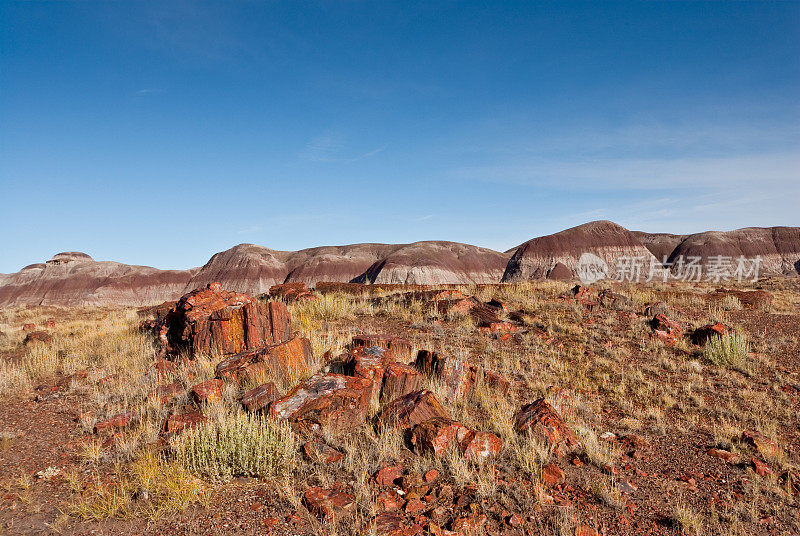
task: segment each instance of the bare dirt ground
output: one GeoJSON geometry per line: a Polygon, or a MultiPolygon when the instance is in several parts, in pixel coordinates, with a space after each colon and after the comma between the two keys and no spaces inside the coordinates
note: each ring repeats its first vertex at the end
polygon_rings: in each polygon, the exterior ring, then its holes
{"type": "MultiPolygon", "coordinates": [[[[425,376],[423,386],[439,398],[450,417],[471,429],[495,434],[504,444],[497,453],[478,463],[452,448],[442,453],[419,452],[406,434],[380,429],[375,422],[389,401],[373,406],[367,419],[345,431],[322,429],[319,438],[342,455],[330,463],[303,455],[301,446],[315,437],[299,431],[291,433],[295,452],[274,475],[254,477],[235,474],[220,480],[196,474],[170,454],[176,443],[163,440],[162,426],[167,415],[194,411],[197,405],[185,392],[167,404],[153,404],[148,393],[169,381],[153,371],[158,352],[151,335],[137,331],[140,318],[134,309],[34,308],[0,310],[0,534],[531,534],[574,535],[700,534],[800,535],[800,284],[795,278],[761,281],[772,302],[752,305],[703,285],[604,285],[573,297],[567,284],[543,283],[461,288],[482,303],[496,297],[506,308],[498,313],[507,324],[483,329],[473,316],[443,310],[436,302],[406,296],[401,290],[356,294],[334,292],[290,305],[295,332],[310,339],[315,357],[299,377],[284,378],[280,394],[320,370],[332,368],[357,334],[384,333],[410,340],[415,350],[429,350],[501,375],[510,383],[507,392],[479,384],[471,392],[449,397],[446,377],[425,376]],[[567,450],[516,431],[513,418],[523,405],[544,397],[574,433],[579,443],[567,450]],[[744,339],[744,350],[726,362],[690,340],[695,327],[721,322],[744,339]],[[326,518],[305,496],[307,489],[336,489],[353,501],[326,518]],[[657,310],[682,328],[674,340],[656,333],[652,323],[657,310]],[[130,424],[95,433],[95,423],[130,410],[137,415],[130,424]],[[49,331],[52,341],[22,344],[32,329],[49,331]],[[386,480],[376,476],[385,467],[397,467],[397,478],[386,480]],[[598,299],[602,287],[612,288],[617,299],[598,299]]],[[[205,356],[189,361],[177,360],[172,379],[187,389],[211,377],[222,356],[205,356]]],[[[225,384],[223,409],[202,408],[212,421],[230,419],[242,412],[237,400],[244,388],[225,384]]]]}

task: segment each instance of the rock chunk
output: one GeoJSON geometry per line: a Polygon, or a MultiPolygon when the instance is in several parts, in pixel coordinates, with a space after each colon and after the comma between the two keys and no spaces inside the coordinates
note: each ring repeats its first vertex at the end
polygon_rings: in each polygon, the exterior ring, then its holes
{"type": "Polygon", "coordinates": [[[269,296],[273,298],[279,299],[288,303],[293,303],[297,301],[308,301],[315,300],[316,296],[310,292],[305,283],[297,281],[299,282],[295,282],[273,285],[269,290],[269,296]]]}
{"type": "Polygon", "coordinates": [[[177,415],[170,415],[166,420],[163,426],[163,431],[168,434],[172,434],[191,428],[198,426],[206,422],[206,417],[199,411],[196,411],[177,415]]]}
{"type": "Polygon", "coordinates": [[[344,454],[338,450],[319,439],[315,439],[304,444],[302,448],[304,456],[307,460],[314,462],[318,462],[326,464],[334,463],[344,458],[344,454]]]}
{"type": "Polygon", "coordinates": [[[438,417],[450,419],[442,403],[429,391],[424,390],[414,391],[394,400],[386,406],[379,416],[379,422],[380,426],[398,427],[408,429],[427,420],[438,417]]]}
{"type": "Polygon", "coordinates": [[[365,379],[335,374],[317,374],[291,390],[288,394],[272,403],[269,410],[270,414],[291,421],[296,429],[316,431],[323,428],[335,431],[346,430],[357,426],[364,422],[369,408],[373,382],[365,379]]]}
{"type": "Polygon", "coordinates": [[[501,450],[504,442],[497,436],[491,433],[472,430],[466,430],[466,432],[461,432],[458,437],[460,450],[466,459],[481,462],[497,455],[501,450]]]}
{"type": "Polygon", "coordinates": [[[424,350],[420,350],[414,363],[415,368],[426,374],[434,374],[447,388],[447,397],[452,400],[471,395],[480,381],[485,385],[506,394],[510,388],[510,381],[500,374],[477,365],[464,363],[452,357],[440,357],[437,353],[424,350]]]}
{"type": "Polygon", "coordinates": [[[347,516],[355,510],[355,499],[351,494],[341,491],[343,487],[341,485],[331,488],[314,487],[307,489],[304,495],[304,501],[309,511],[321,518],[332,520],[347,516]]]}
{"type": "Polygon", "coordinates": [[[404,338],[385,334],[378,334],[374,335],[361,335],[353,338],[353,347],[380,347],[391,352],[395,360],[400,361],[407,361],[411,359],[413,346],[409,340],[404,338]]]}
{"type": "Polygon", "coordinates": [[[221,379],[212,379],[207,381],[206,381],[192,387],[191,392],[192,396],[196,403],[201,404],[208,404],[221,403],[224,401],[222,391],[224,385],[221,379]]]}
{"type": "Polygon", "coordinates": [[[313,357],[310,341],[305,338],[296,337],[289,340],[257,350],[242,352],[229,357],[217,365],[216,370],[217,377],[230,380],[239,383],[248,377],[254,378],[261,374],[270,374],[275,377],[282,378],[291,378],[296,377],[304,371],[313,357]]]}
{"type": "Polygon", "coordinates": [[[577,438],[574,433],[563,420],[553,407],[542,398],[523,406],[515,416],[515,429],[519,432],[529,431],[536,437],[557,451],[563,446],[571,448],[578,445],[577,438]]]}
{"type": "Polygon", "coordinates": [[[428,452],[437,455],[443,455],[450,443],[455,440],[461,429],[466,430],[460,422],[441,417],[434,417],[414,426],[411,435],[411,443],[416,453],[421,454],[428,452]]]}
{"type": "Polygon", "coordinates": [[[128,426],[136,416],[136,412],[131,411],[117,414],[104,420],[97,422],[94,427],[94,432],[97,433],[108,430],[114,430],[124,428],[128,426]]]}
{"type": "Polygon", "coordinates": [[[670,319],[664,313],[656,313],[650,323],[653,330],[652,338],[657,338],[663,341],[668,345],[672,346],[678,343],[683,336],[684,330],[683,326],[679,323],[670,319]]]}
{"type": "Polygon", "coordinates": [[[720,337],[733,331],[728,327],[721,323],[716,323],[714,324],[708,324],[696,329],[691,335],[691,339],[694,344],[701,346],[705,345],[708,340],[712,337],[720,337]]]}
{"type": "Polygon", "coordinates": [[[253,412],[261,410],[267,407],[268,405],[279,397],[278,391],[273,382],[268,382],[247,392],[242,396],[241,403],[247,411],[253,412]]]}
{"type": "Polygon", "coordinates": [[[385,368],[383,378],[383,384],[381,394],[382,400],[394,400],[420,388],[422,381],[422,376],[414,367],[400,363],[388,363],[385,368]]]}
{"type": "Polygon", "coordinates": [[[194,355],[209,354],[213,352],[228,354],[257,349],[288,340],[291,336],[291,319],[284,303],[279,302],[263,303],[245,294],[225,291],[218,283],[213,283],[204,288],[195,290],[183,296],[177,303],[154,327],[166,353],[176,355],[182,352],[188,352],[194,355]]]}
{"type": "Polygon", "coordinates": [[[26,334],[26,336],[22,343],[25,345],[29,345],[37,343],[48,344],[52,343],[52,336],[48,332],[39,330],[40,331],[32,331],[26,334]]]}

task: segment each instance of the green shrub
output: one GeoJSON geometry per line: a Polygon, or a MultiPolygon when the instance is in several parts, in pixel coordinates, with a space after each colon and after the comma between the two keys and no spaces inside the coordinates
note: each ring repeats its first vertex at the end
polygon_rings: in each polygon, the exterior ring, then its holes
{"type": "Polygon", "coordinates": [[[716,365],[740,369],[744,369],[746,365],[747,355],[749,351],[749,343],[747,337],[742,334],[734,333],[732,334],[726,334],[720,337],[715,336],[708,339],[703,349],[703,354],[705,358],[716,365]]]}
{"type": "Polygon", "coordinates": [[[192,472],[217,480],[227,480],[234,476],[266,477],[271,476],[287,476],[295,466],[297,445],[294,434],[286,421],[246,414],[238,414],[209,422],[199,427],[187,431],[173,440],[172,445],[177,461],[192,472]]]}

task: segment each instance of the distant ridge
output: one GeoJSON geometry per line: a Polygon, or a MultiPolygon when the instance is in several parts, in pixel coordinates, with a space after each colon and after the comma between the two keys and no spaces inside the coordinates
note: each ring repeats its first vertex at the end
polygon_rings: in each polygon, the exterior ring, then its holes
{"type": "Polygon", "coordinates": [[[209,282],[218,281],[226,288],[255,295],[263,293],[276,283],[302,281],[311,286],[320,281],[417,284],[457,284],[511,282],[550,277],[563,280],[573,277],[581,253],[592,253],[613,267],[622,256],[635,256],[658,262],[674,260],[680,256],[698,256],[705,259],[713,255],[762,257],[761,275],[797,275],[800,271],[800,227],[748,228],[725,232],[711,231],[688,235],[630,231],[610,221],[594,221],[553,234],[532,239],[504,253],[466,244],[442,241],[426,241],[407,244],[360,244],[316,247],[293,252],[279,251],[252,244],[241,244],[213,255],[204,266],[187,270],[164,270],[109,261],[96,261],[83,252],[58,253],[45,263],[32,264],[13,274],[0,274],[0,306],[19,305],[149,305],[172,299],[209,282]]]}

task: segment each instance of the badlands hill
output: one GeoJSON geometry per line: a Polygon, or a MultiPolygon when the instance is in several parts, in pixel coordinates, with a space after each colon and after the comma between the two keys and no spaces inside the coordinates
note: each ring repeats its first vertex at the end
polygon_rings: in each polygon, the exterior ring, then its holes
{"type": "Polygon", "coordinates": [[[618,259],[623,256],[651,258],[652,254],[642,244],[632,232],[610,221],[594,221],[553,234],[536,238],[524,243],[517,248],[509,261],[502,279],[503,282],[515,282],[548,277],[558,264],[559,272],[565,267],[575,273],[580,258],[583,253],[591,253],[603,259],[610,268],[616,266],[618,259]]]}
{"type": "Polygon", "coordinates": [[[97,262],[85,253],[60,253],[45,263],[30,265],[14,274],[0,275],[0,305],[90,305],[115,304],[141,306],[174,299],[189,291],[218,280],[225,288],[254,295],[267,292],[270,286],[283,282],[302,281],[311,286],[320,281],[426,284],[459,283],[492,283],[500,280],[509,255],[484,248],[444,241],[433,241],[398,245],[378,244],[361,244],[312,248],[295,252],[278,251],[251,244],[241,244],[212,256],[205,266],[188,270],[159,270],[155,268],[110,262],[97,262]]]}
{"type": "Polygon", "coordinates": [[[645,258],[645,262],[677,259],[680,255],[707,258],[713,255],[762,257],[760,275],[797,275],[800,271],[800,227],[748,228],[726,232],[713,231],[687,235],[630,231],[610,221],[596,221],[530,240],[505,253],[470,245],[443,241],[427,241],[408,244],[361,244],[317,247],[293,252],[279,251],[252,244],[241,244],[212,256],[204,266],[187,270],[163,270],[108,261],[95,261],[88,254],[75,252],[59,253],[47,262],[30,265],[13,274],[0,274],[0,305],[149,305],[172,299],[207,283],[218,281],[226,288],[254,295],[263,293],[276,283],[301,281],[311,286],[321,281],[422,284],[458,284],[511,282],[544,278],[572,280],[581,254],[590,253],[600,257],[612,270],[621,256],[645,258]]]}

